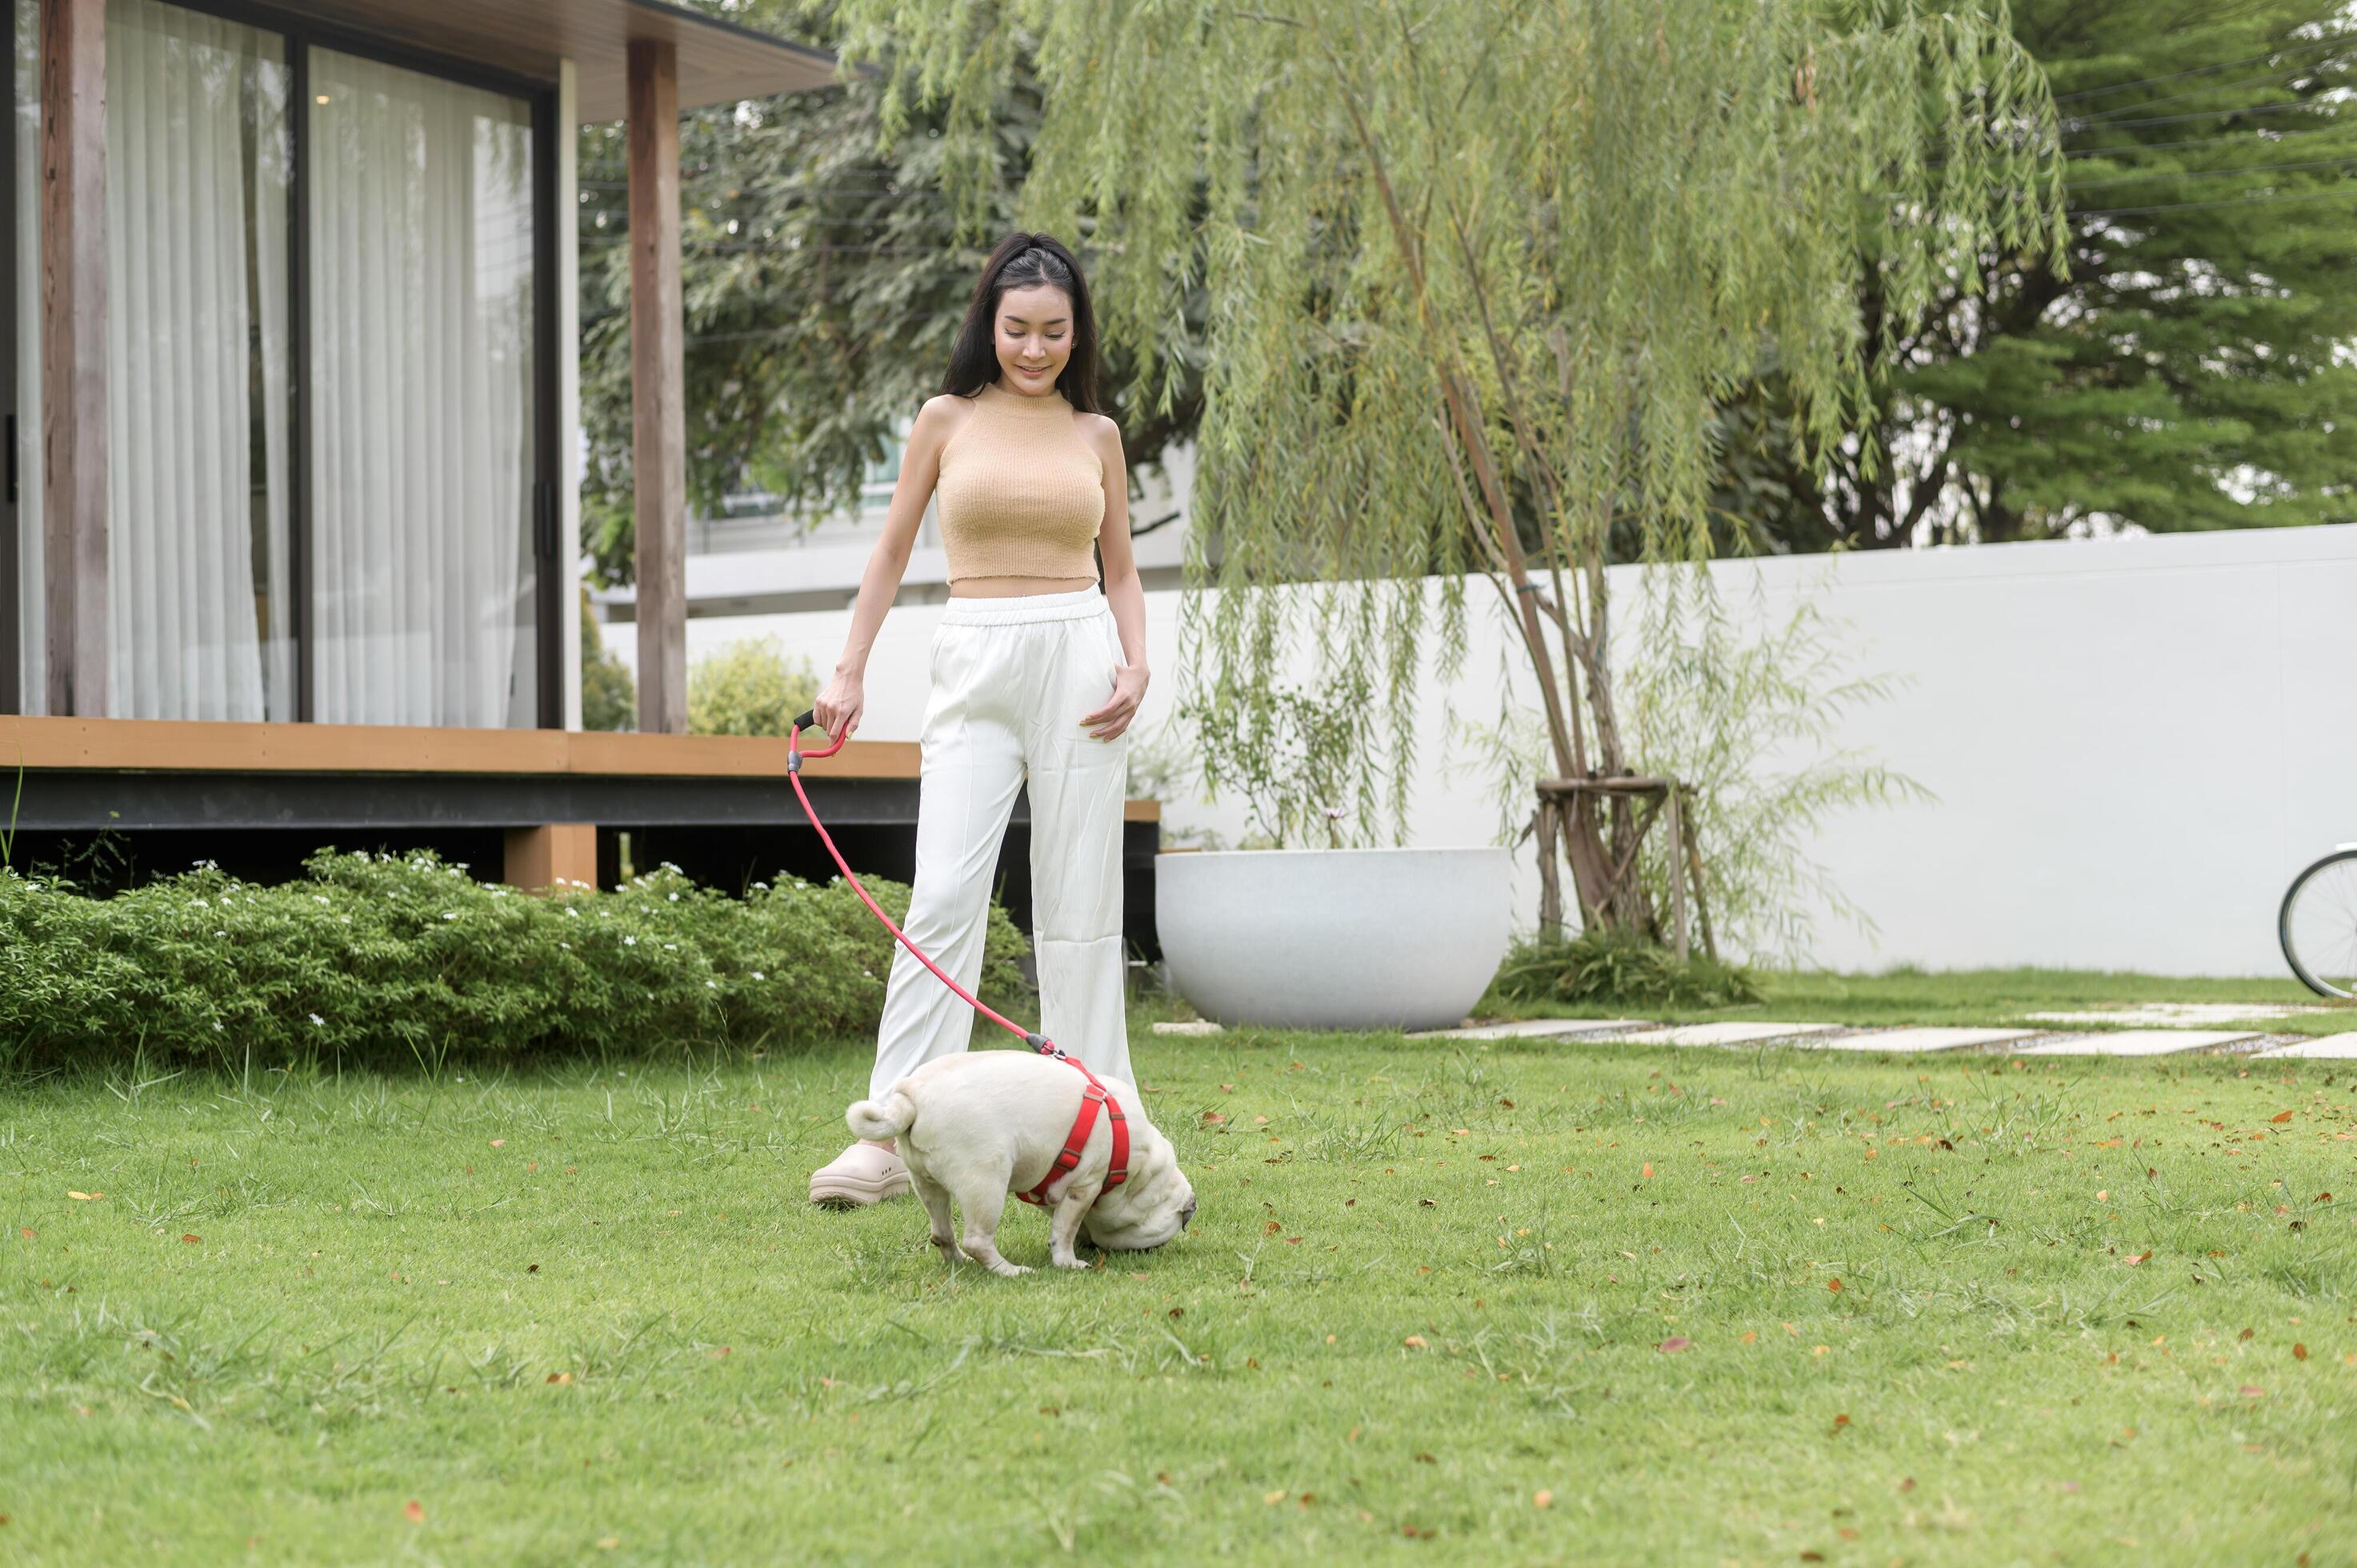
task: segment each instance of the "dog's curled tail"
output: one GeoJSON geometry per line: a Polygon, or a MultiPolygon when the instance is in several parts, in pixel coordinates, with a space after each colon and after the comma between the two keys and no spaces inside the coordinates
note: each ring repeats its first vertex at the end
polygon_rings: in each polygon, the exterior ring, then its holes
{"type": "Polygon", "coordinates": [[[881,1099],[857,1101],[847,1109],[846,1121],[853,1133],[863,1139],[879,1141],[897,1138],[907,1132],[916,1118],[917,1105],[902,1087],[903,1080],[895,1083],[881,1099]]]}

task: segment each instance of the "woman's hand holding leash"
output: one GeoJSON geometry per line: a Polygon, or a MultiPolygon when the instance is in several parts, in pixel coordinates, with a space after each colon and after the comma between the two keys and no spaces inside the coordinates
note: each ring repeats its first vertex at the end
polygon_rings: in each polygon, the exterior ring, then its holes
{"type": "Polygon", "coordinates": [[[818,726],[830,737],[846,739],[855,732],[864,709],[864,682],[862,676],[838,670],[814,701],[813,710],[818,726]]]}

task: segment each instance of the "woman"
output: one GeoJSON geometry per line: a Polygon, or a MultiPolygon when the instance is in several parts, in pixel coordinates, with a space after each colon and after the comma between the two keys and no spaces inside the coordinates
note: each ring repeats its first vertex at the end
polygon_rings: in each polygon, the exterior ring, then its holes
{"type": "MultiPolygon", "coordinates": [[[[1128,1079],[1120,848],[1128,729],[1147,684],[1143,598],[1127,530],[1125,467],[1117,425],[1097,411],[1095,328],[1079,262],[1051,237],[1017,232],[996,245],[973,294],[942,386],[915,417],[882,535],[862,576],[843,657],[813,705],[816,724],[831,736],[856,735],[864,706],[863,671],[880,623],[895,597],[928,499],[937,493],[951,598],[931,646],[931,693],[923,720],[916,866],[906,934],[970,991],[980,977],[992,873],[1017,790],[1028,778],[1035,948],[1040,993],[1040,1032],[1102,1075],[1128,1079]],[[1103,553],[1102,593],[1090,546],[1103,553]]],[[[966,1048],[974,1016],[966,1005],[896,944],[868,1096],[876,1099],[926,1059],[966,1048]]],[[[870,1204],[909,1190],[908,1172],[890,1142],[860,1141],[811,1177],[811,1200],[834,1208],[870,1204]]]]}

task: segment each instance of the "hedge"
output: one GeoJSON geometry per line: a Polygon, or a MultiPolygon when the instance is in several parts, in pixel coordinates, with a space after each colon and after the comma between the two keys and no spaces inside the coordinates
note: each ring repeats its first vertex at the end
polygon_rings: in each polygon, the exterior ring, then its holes
{"type": "MultiPolygon", "coordinates": [[[[629,1055],[720,1045],[778,1047],[874,1031],[895,943],[844,881],[819,886],[782,875],[740,899],[695,885],[669,865],[611,893],[580,889],[543,897],[479,881],[429,852],[398,855],[323,850],[306,860],[306,880],[268,886],[230,877],[211,864],[104,899],[0,867],[0,1068],[133,1058],[274,1066],[335,1061],[384,1065],[556,1050],[629,1055]]],[[[1020,1021],[1032,1004],[1018,962],[1028,945],[999,906],[990,906],[981,995],[1020,1021]]],[[[907,885],[872,876],[864,881],[897,923],[908,907],[907,885]]]]}

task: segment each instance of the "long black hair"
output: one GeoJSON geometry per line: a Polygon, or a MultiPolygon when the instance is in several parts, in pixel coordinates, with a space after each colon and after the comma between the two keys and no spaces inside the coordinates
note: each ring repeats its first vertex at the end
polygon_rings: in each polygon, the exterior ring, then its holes
{"type": "Polygon", "coordinates": [[[1063,244],[1046,233],[1014,231],[996,244],[973,291],[940,391],[971,398],[1002,373],[995,347],[996,319],[1003,296],[1007,290],[1044,285],[1061,289],[1071,302],[1072,346],[1055,386],[1076,411],[1103,413],[1098,401],[1097,335],[1088,290],[1080,263],[1063,244]]]}

